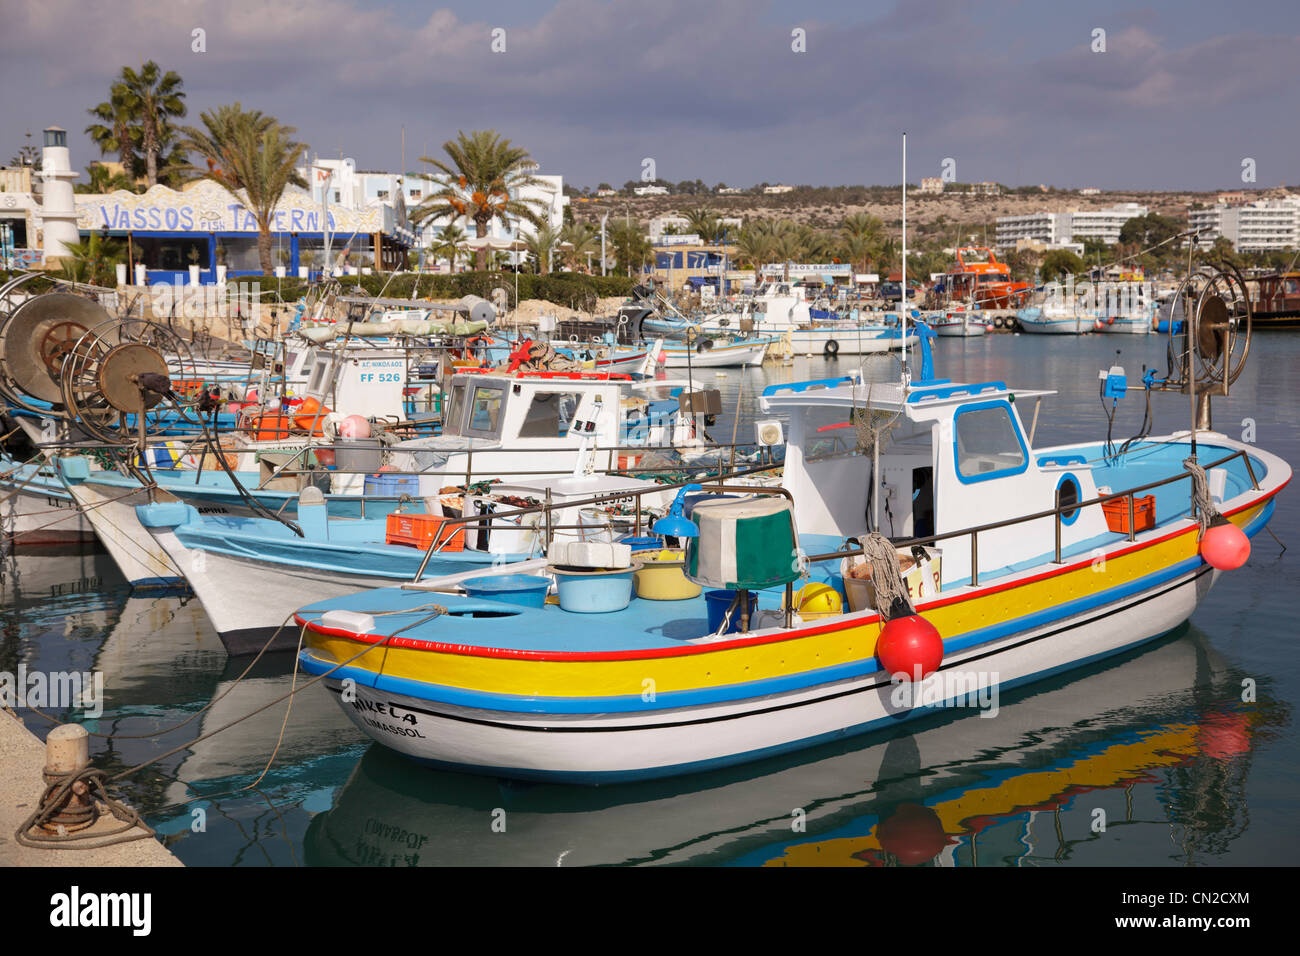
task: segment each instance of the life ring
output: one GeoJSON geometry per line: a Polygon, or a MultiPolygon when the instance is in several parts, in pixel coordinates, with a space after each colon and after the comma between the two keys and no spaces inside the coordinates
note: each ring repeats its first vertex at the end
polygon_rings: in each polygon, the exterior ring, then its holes
{"type": "Polygon", "coordinates": [[[725,317],[721,317],[718,321],[719,327],[725,328],[729,326],[730,322],[729,318],[725,317]]]}
{"type": "Polygon", "coordinates": [[[824,346],[823,353],[824,357],[833,358],[837,356],[839,351],[839,345],[837,341],[833,339],[828,339],[824,346]]]}
{"type": "Polygon", "coordinates": [[[701,338],[696,346],[697,352],[701,353],[712,349],[714,344],[713,340],[709,338],[701,338]]]}

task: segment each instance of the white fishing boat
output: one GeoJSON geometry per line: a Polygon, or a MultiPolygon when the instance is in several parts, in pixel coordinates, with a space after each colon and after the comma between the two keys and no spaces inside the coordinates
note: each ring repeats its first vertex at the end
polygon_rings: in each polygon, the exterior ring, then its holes
{"type": "Polygon", "coordinates": [[[701,334],[691,343],[663,343],[659,349],[659,365],[671,369],[742,367],[760,366],[770,346],[780,340],[775,337],[743,338],[710,337],[701,334]]]}
{"type": "Polygon", "coordinates": [[[977,337],[987,334],[989,325],[979,312],[959,310],[957,311],[940,311],[922,316],[929,326],[941,337],[977,337]]]}

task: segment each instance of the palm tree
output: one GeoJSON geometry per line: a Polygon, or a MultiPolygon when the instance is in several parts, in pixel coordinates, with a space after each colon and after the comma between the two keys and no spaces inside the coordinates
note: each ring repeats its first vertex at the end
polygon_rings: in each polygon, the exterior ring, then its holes
{"type": "Polygon", "coordinates": [[[88,183],[79,183],[74,186],[74,192],[83,193],[102,194],[122,189],[127,190],[133,190],[134,182],[125,174],[113,170],[103,163],[93,162],[87,166],[88,183]]]}
{"type": "Polygon", "coordinates": [[[760,220],[743,229],[737,240],[738,258],[741,262],[751,265],[755,272],[755,286],[760,283],[762,266],[776,255],[776,240],[765,221],[760,220]]]}
{"type": "Polygon", "coordinates": [[[883,234],[883,224],[880,219],[864,212],[860,212],[847,217],[841,223],[841,232],[846,236],[858,236],[873,242],[879,239],[883,234]]]}
{"type": "Polygon", "coordinates": [[[564,226],[560,234],[563,263],[574,271],[585,264],[586,256],[598,253],[599,246],[598,233],[593,225],[586,223],[577,223],[564,226]]]}
{"type": "Polygon", "coordinates": [[[626,270],[630,276],[634,266],[639,270],[648,260],[653,248],[640,223],[636,222],[618,221],[609,228],[612,251],[615,258],[618,270],[626,270]]]}
{"type": "Polygon", "coordinates": [[[107,287],[116,283],[116,265],[126,260],[125,244],[117,240],[101,239],[98,232],[91,231],[86,239],[73,244],[65,244],[66,256],[59,264],[63,277],[75,282],[83,282],[107,287]]]}
{"type": "Polygon", "coordinates": [[[307,146],[291,139],[296,130],[256,111],[246,111],[237,103],[210,113],[201,113],[206,130],[186,126],[184,147],[201,155],[208,165],[202,177],[213,179],[246,204],[259,226],[258,247],[261,269],[266,273],[273,272],[271,222],[275,208],[288,185],[307,186],[295,167],[307,146]]]}
{"type": "Polygon", "coordinates": [[[127,174],[134,170],[137,160],[137,150],[139,146],[140,130],[134,123],[134,115],[131,105],[131,94],[125,84],[119,81],[112,85],[109,99],[88,110],[91,116],[100,121],[85,128],[85,132],[100,149],[102,155],[117,154],[123,167],[127,174]]]}
{"type": "MultiPolygon", "coordinates": [[[[444,219],[456,220],[463,217],[474,223],[477,238],[486,238],[491,221],[498,219],[508,224],[511,218],[541,225],[540,213],[546,206],[541,199],[519,197],[519,190],[541,184],[531,173],[537,167],[526,150],[515,146],[492,130],[476,130],[467,135],[458,131],[457,139],[442,144],[449,161],[428,157],[420,158],[448,177],[446,184],[411,212],[411,222],[444,219]]],[[[476,251],[476,270],[484,270],[487,263],[486,249],[476,251]]]]}
{"type": "Polygon", "coordinates": [[[151,60],[145,63],[138,72],[128,67],[123,67],[120,84],[125,89],[126,105],[139,129],[139,145],[145,161],[145,175],[148,188],[158,182],[159,157],[167,144],[169,120],[186,116],[183,81],[173,70],[163,73],[157,63],[151,60]]]}
{"type": "Polygon", "coordinates": [[[725,229],[718,216],[713,210],[706,208],[701,208],[689,211],[686,215],[689,225],[690,231],[700,236],[703,241],[708,242],[714,241],[720,238],[725,229]]]}
{"type": "Polygon", "coordinates": [[[536,260],[539,274],[548,274],[551,270],[553,252],[561,241],[559,231],[552,228],[549,223],[542,223],[533,235],[529,236],[526,240],[529,255],[536,260]]]}
{"type": "Polygon", "coordinates": [[[432,250],[436,258],[448,258],[451,270],[454,274],[457,260],[465,239],[464,230],[454,223],[448,223],[435,236],[436,244],[432,250]]]}

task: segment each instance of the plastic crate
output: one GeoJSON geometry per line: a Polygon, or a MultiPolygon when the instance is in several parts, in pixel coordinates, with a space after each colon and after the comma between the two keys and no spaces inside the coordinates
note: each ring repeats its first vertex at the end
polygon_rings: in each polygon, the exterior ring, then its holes
{"type": "Polygon", "coordinates": [[[1131,495],[1109,500],[1102,503],[1108,528],[1112,532],[1129,534],[1129,500],[1133,498],[1133,513],[1137,533],[1155,528],[1155,495],[1148,495],[1135,498],[1131,495]]]}
{"type": "MultiPolygon", "coordinates": [[[[440,542],[447,538],[448,533],[442,527],[446,519],[442,516],[418,514],[390,513],[386,519],[386,543],[427,549],[436,539],[440,542]]],[[[465,538],[465,526],[456,526],[446,543],[441,544],[439,550],[447,552],[459,552],[464,550],[465,538]]]]}

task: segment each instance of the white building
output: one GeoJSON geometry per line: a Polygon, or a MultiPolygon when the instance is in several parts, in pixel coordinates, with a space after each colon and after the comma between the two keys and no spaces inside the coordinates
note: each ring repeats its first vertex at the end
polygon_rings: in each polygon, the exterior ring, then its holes
{"type": "MultiPolygon", "coordinates": [[[[297,170],[309,183],[313,199],[320,203],[324,189],[329,203],[358,211],[382,204],[404,209],[403,219],[445,186],[446,177],[425,172],[398,173],[357,170],[354,159],[318,159],[297,170]]],[[[537,183],[520,189],[520,197],[539,201],[534,207],[544,223],[557,231],[563,226],[564,208],[571,201],[563,192],[563,176],[543,175],[532,172],[537,183]]],[[[493,219],[488,228],[488,236],[505,239],[528,238],[536,234],[537,227],[528,221],[504,223],[493,219]]],[[[416,248],[427,249],[436,242],[436,233],[449,223],[445,219],[416,226],[416,248]]],[[[473,222],[461,220],[458,224],[470,237],[477,233],[473,222]]]]}
{"type": "Polygon", "coordinates": [[[648,196],[667,195],[669,190],[665,187],[654,185],[635,187],[633,191],[636,196],[648,196]]]}
{"type": "Polygon", "coordinates": [[[1098,238],[1109,246],[1119,242],[1119,233],[1129,219],[1147,215],[1147,207],[1134,203],[1124,203],[1105,208],[1076,210],[1061,212],[1042,212],[1013,216],[997,217],[996,244],[1000,247],[1014,247],[1020,240],[1032,240],[1050,247],[1064,246],[1077,239],[1098,238]]]}
{"type": "Polygon", "coordinates": [[[942,178],[938,177],[926,177],[921,180],[920,189],[920,194],[942,194],[944,185],[942,178]]]}
{"type": "Polygon", "coordinates": [[[763,193],[768,195],[789,193],[795,188],[789,185],[780,184],[764,187],[763,193]]]}
{"type": "Polygon", "coordinates": [[[1220,237],[1227,238],[1237,252],[1276,250],[1300,246],[1300,196],[1290,196],[1280,200],[1262,200],[1239,206],[1219,204],[1201,209],[1189,209],[1189,227],[1198,231],[1201,240],[1211,242],[1220,237]]]}

